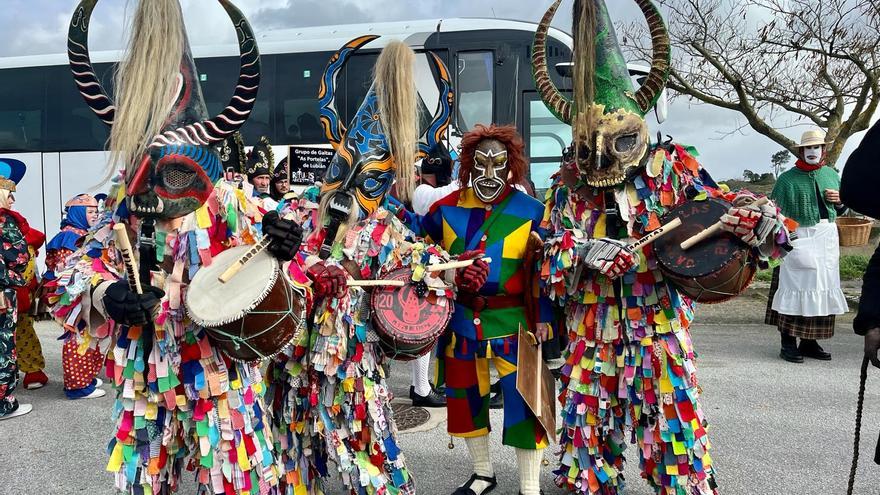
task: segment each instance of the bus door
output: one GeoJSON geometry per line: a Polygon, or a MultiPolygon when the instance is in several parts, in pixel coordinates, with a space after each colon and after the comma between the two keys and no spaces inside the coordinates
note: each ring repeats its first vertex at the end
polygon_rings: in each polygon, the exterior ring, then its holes
{"type": "Polygon", "coordinates": [[[570,126],[557,119],[548,109],[536,91],[523,91],[522,100],[524,127],[523,135],[530,164],[530,176],[536,190],[537,197],[543,199],[543,192],[550,187],[550,178],[560,167],[563,152],[570,143],[572,136],[570,126]]]}

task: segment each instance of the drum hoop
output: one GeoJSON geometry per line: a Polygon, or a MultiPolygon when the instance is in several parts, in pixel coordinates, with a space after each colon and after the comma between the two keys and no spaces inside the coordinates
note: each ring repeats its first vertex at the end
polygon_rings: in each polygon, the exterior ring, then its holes
{"type": "MultiPolygon", "coordinates": [[[[380,349],[387,358],[393,360],[403,357],[414,359],[425,355],[434,347],[442,334],[447,330],[453,315],[454,307],[454,302],[452,298],[445,297],[447,311],[442,325],[426,339],[418,340],[413,340],[401,338],[391,338],[391,336],[380,323],[375,312],[371,315],[371,320],[373,328],[379,339],[378,345],[380,349]],[[401,350],[398,344],[422,345],[425,347],[422,352],[416,353],[410,350],[401,350]]],[[[408,267],[401,267],[390,271],[384,276],[389,277],[393,274],[405,271],[411,274],[412,270],[408,267]]],[[[375,290],[370,296],[370,306],[373,307],[373,298],[377,293],[375,290]]]]}
{"type": "Polygon", "coordinates": [[[267,282],[260,295],[249,305],[234,316],[230,316],[215,320],[211,320],[199,318],[192,314],[189,302],[190,290],[187,290],[187,295],[185,299],[185,305],[189,316],[192,322],[202,327],[208,328],[212,328],[230,324],[243,318],[248,314],[254,312],[257,306],[262,303],[271,292],[275,285],[281,272],[281,268],[277,260],[272,257],[273,267],[272,273],[266,280],[267,282]]]}
{"type": "MultiPolygon", "coordinates": [[[[699,294],[693,299],[697,301],[707,292],[724,296],[721,300],[709,302],[703,302],[703,304],[715,304],[723,302],[740,295],[742,293],[733,293],[725,292],[715,289],[706,287],[696,278],[689,278],[696,284],[699,289],[699,294]]],[[[741,280],[744,274],[746,267],[754,264],[750,260],[746,259],[732,276],[727,278],[725,283],[735,279],[741,280]]]]}
{"type": "MultiPolygon", "coordinates": [[[[244,317],[240,318],[239,335],[237,336],[217,328],[209,328],[208,330],[220,336],[228,338],[228,341],[238,348],[243,345],[257,355],[259,361],[273,358],[291,347],[293,343],[300,337],[305,326],[306,309],[304,304],[298,315],[294,313],[293,294],[296,293],[305,298],[304,292],[297,291],[293,286],[285,280],[283,289],[288,303],[288,310],[272,311],[250,311],[246,314],[280,315],[281,317],[272,325],[255,334],[244,337],[240,336],[244,330],[244,317]],[[283,322],[288,315],[294,319],[297,327],[289,341],[277,351],[268,355],[264,354],[250,344],[250,340],[261,336],[272,330],[283,322]]],[[[237,362],[250,362],[255,361],[233,357],[226,353],[229,358],[237,362]]],[[[268,295],[268,291],[260,300],[261,302],[268,295]]]]}

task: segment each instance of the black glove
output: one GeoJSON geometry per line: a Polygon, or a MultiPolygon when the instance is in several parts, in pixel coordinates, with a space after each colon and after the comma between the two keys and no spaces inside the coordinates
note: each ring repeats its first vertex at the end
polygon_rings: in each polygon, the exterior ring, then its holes
{"type": "Polygon", "coordinates": [[[289,261],[293,259],[299,250],[302,239],[302,228],[293,221],[282,219],[277,212],[273,210],[264,215],[262,221],[262,226],[263,234],[269,237],[271,241],[268,247],[268,251],[279,260],[284,261],[289,261]]]}
{"type": "Polygon", "coordinates": [[[110,285],[103,296],[104,305],[108,315],[116,322],[130,326],[142,326],[152,321],[153,310],[159,303],[164,294],[161,289],[148,285],[143,287],[144,293],[138,294],[130,290],[128,283],[122,279],[110,285]]]}

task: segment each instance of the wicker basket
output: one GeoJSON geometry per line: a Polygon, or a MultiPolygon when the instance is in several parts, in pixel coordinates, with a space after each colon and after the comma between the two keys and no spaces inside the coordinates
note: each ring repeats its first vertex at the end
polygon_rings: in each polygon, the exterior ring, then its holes
{"type": "Polygon", "coordinates": [[[851,217],[839,217],[836,219],[839,235],[839,242],[840,246],[848,247],[863,246],[868,243],[873,224],[873,220],[867,218],[851,217]]]}

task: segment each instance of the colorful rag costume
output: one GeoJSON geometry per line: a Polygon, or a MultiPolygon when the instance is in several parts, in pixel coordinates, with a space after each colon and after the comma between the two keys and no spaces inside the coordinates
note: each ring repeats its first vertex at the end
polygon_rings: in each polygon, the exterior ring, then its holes
{"type": "Polygon", "coordinates": [[[212,345],[204,329],[190,321],[182,303],[190,280],[201,267],[212,262],[212,254],[234,245],[252,243],[258,234],[252,212],[241,191],[221,180],[221,163],[215,148],[243,124],[252,110],[260,80],[259,54],[250,25],[238,9],[227,0],[220,1],[236,29],[242,64],[234,96],[222,113],[209,119],[183,26],[181,9],[176,0],[152,0],[139,4],[129,57],[150,60],[150,67],[141,74],[154,74],[157,79],[143,84],[124,67],[118,75],[116,95],[134,94],[116,107],[103,90],[89,60],[87,42],[89,21],[96,1],[84,0],[77,8],[70,25],[68,46],[74,77],[88,105],[111,129],[111,147],[124,165],[122,179],[108,201],[111,208],[89,237],[59,279],[60,302],[54,313],[69,324],[87,328],[89,335],[110,340],[107,373],[116,389],[116,431],[108,446],[108,471],[114,473],[116,489],[132,494],[177,492],[184,469],[192,471],[200,493],[264,495],[277,492],[278,473],[262,398],[265,388],[259,363],[232,362],[212,345]],[[136,235],[143,295],[128,288],[132,281],[115,283],[124,273],[110,222],[124,222],[136,235]],[[172,111],[151,124],[141,120],[127,103],[172,111]],[[150,37],[154,23],[167,23],[160,38],[150,37]],[[161,87],[161,81],[173,81],[170,93],[161,87]],[[145,324],[124,324],[139,315],[145,324]],[[125,311],[129,300],[136,310],[125,311]]]}
{"type": "MultiPolygon", "coordinates": [[[[391,407],[391,396],[382,365],[385,360],[374,331],[368,292],[351,286],[341,295],[331,295],[310,301],[310,334],[274,361],[270,370],[270,392],[273,430],[276,438],[284,494],[324,494],[325,479],[334,468],[347,490],[360,495],[415,494],[415,483],[401,451],[391,407]]],[[[337,151],[324,179],[320,210],[314,215],[305,214],[316,201],[309,190],[295,209],[283,209],[282,213],[305,219],[304,226],[313,228],[296,264],[291,262],[292,278],[303,280],[295,274],[317,266],[329,267],[357,278],[377,278],[396,268],[419,265],[444,256],[437,248],[412,246],[413,235],[386,207],[386,196],[393,182],[403,173],[397,163],[414,163],[418,144],[412,130],[419,128],[414,113],[403,116],[383,114],[380,94],[387,98],[402,98],[393,106],[414,107],[414,94],[413,51],[400,42],[390,42],[376,62],[377,78],[347,130],[340,122],[334,105],[335,79],[353,52],[376,37],[368,35],[349,42],[330,59],[322,84],[322,120],[329,140],[337,151]],[[409,142],[401,133],[415,138],[409,142]],[[389,142],[397,144],[393,153],[389,142]]],[[[441,283],[432,294],[441,303],[449,293],[441,283]]]]}
{"type": "MultiPolygon", "coordinates": [[[[61,338],[64,342],[62,350],[62,365],[65,395],[70,399],[78,399],[88,397],[96,390],[98,376],[104,364],[104,355],[86,332],[86,327],[81,319],[79,325],[75,321],[79,315],[74,314],[72,319],[65,318],[61,320],[63,331],[61,338]]],[[[69,258],[81,248],[80,244],[91,227],[88,220],[88,208],[98,209],[98,201],[90,195],[82,194],[71,199],[66,205],[65,216],[61,223],[61,230],[47,243],[47,271],[44,277],[48,282],[47,287],[50,291],[49,304],[57,304],[63,296],[64,291],[59,289],[60,285],[68,283],[69,279],[58,280],[69,275],[69,258]]]]}
{"type": "MultiPolygon", "coordinates": [[[[552,84],[544,57],[547,28],[560,2],[556,1],[544,17],[537,33],[532,63],[543,100],[558,117],[573,126],[574,141],[547,195],[545,225],[548,232],[541,272],[547,294],[564,308],[564,324],[570,340],[562,370],[560,458],[555,474],[557,484],[577,494],[623,494],[624,451],[627,443],[637,443],[641,474],[659,495],[702,495],[714,493],[716,487],[707,429],[708,422],[700,406],[694,347],[689,330],[695,304],[676,290],[660,271],[651,245],[633,254],[626,244],[659,227],[662,215],[686,201],[722,196],[731,201],[736,194],[723,194],[696,160],[696,150],[671,143],[651,146],[644,117],[658,99],[669,70],[669,39],[658,9],[649,0],[636,1],[649,22],[654,45],[652,68],[645,83],[635,92],[603,0],[578,0],[575,4],[575,40],[593,39],[594,46],[575,44],[576,62],[575,101],[568,101],[552,84]],[[606,261],[627,259],[621,272],[606,261]],[[619,256],[602,257],[612,245],[619,256]]],[[[782,256],[788,235],[775,209],[769,219],[760,221],[762,247],[753,249],[753,257],[782,256]]],[[[751,228],[740,237],[754,236],[751,228]]]]}
{"type": "Polygon", "coordinates": [[[17,316],[17,288],[26,286],[25,274],[30,258],[27,242],[18,222],[19,215],[14,214],[8,209],[10,193],[14,191],[17,182],[23,175],[23,163],[16,161],[10,169],[9,163],[13,160],[2,160],[0,164],[0,253],[4,261],[0,268],[0,419],[30,411],[30,405],[20,405],[13,393],[18,381],[18,370],[15,332],[17,316]],[[14,172],[21,170],[21,175],[14,172]]]}

